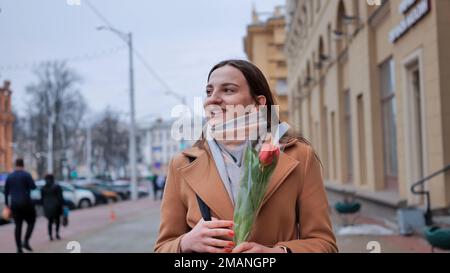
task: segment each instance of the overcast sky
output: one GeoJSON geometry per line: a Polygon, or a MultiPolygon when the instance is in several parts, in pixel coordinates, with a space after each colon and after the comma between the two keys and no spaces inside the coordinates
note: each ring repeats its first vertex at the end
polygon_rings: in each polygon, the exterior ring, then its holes
{"type": "MultiPolygon", "coordinates": [[[[37,80],[31,71],[34,65],[42,61],[68,58],[70,66],[76,70],[83,78],[81,89],[93,114],[109,106],[125,114],[129,113],[128,80],[128,52],[122,41],[112,33],[104,31],[97,31],[96,27],[105,24],[89,7],[87,0],[0,0],[0,85],[6,79],[11,80],[13,93],[13,106],[20,115],[28,108],[25,87],[37,80]],[[68,3],[80,1],[79,7],[68,3]]],[[[243,48],[243,39],[247,26],[251,21],[251,8],[253,2],[258,11],[272,11],[275,5],[284,5],[284,0],[89,0],[92,5],[120,31],[133,31],[135,47],[156,72],[168,83],[173,90],[188,97],[188,103],[192,104],[194,96],[204,96],[204,88],[208,71],[218,61],[228,58],[246,58],[243,48]]],[[[148,71],[135,56],[136,117],[142,121],[154,114],[164,117],[170,116],[170,108],[178,102],[176,98],[164,94],[165,89],[148,71]]]]}

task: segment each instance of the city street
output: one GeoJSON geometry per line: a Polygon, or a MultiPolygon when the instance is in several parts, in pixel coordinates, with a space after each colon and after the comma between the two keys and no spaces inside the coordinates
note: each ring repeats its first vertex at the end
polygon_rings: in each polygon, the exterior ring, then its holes
{"type": "MultiPolygon", "coordinates": [[[[46,219],[42,217],[38,218],[31,242],[35,252],[48,252],[67,253],[72,252],[72,248],[67,249],[69,242],[74,241],[79,242],[81,252],[88,253],[99,252],[103,253],[107,252],[112,253],[116,252],[149,253],[153,251],[153,247],[157,237],[159,224],[159,213],[160,201],[155,201],[151,198],[146,198],[138,201],[128,201],[108,206],[101,206],[88,209],[74,211],[70,214],[69,227],[60,229],[62,240],[50,242],[47,235],[46,219]]],[[[379,242],[380,252],[430,252],[431,248],[424,239],[416,236],[406,237],[394,233],[394,235],[336,235],[340,252],[370,252],[370,242],[379,242]]],[[[0,226],[0,252],[15,252],[15,247],[13,237],[13,224],[0,226]]],[[[382,226],[382,224],[363,215],[358,218],[356,224],[368,224],[382,226]]],[[[333,213],[333,220],[336,232],[341,219],[333,213]]]]}

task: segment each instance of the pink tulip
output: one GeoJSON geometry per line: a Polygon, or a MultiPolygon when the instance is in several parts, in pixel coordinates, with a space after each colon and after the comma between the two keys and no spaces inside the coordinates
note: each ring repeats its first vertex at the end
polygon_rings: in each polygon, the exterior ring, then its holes
{"type": "Polygon", "coordinates": [[[278,157],[280,153],[280,151],[279,147],[271,144],[266,143],[262,145],[259,155],[259,159],[260,163],[264,166],[268,166],[272,164],[278,157]]]}

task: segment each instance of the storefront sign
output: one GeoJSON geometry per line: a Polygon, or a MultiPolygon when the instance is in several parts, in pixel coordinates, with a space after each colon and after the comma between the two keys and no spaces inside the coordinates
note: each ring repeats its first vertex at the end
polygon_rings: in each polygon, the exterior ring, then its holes
{"type": "MultiPolygon", "coordinates": [[[[411,9],[411,10],[400,23],[400,24],[390,31],[389,36],[389,42],[394,43],[399,39],[410,29],[417,23],[427,15],[431,9],[430,2],[429,0],[421,0],[415,7],[411,9]]],[[[411,6],[417,1],[408,1],[406,0],[400,4],[404,6],[398,9],[405,12],[411,8],[411,6]]]]}

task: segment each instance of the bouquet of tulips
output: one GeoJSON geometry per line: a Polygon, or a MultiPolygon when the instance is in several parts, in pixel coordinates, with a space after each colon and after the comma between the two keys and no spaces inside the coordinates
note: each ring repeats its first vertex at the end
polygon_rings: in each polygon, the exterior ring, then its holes
{"type": "Polygon", "coordinates": [[[271,177],[277,164],[280,153],[279,139],[287,131],[289,127],[285,122],[278,126],[275,137],[269,134],[264,139],[254,143],[250,142],[244,153],[243,170],[240,186],[234,212],[234,221],[235,225],[234,230],[235,233],[234,240],[237,245],[247,240],[251,232],[255,219],[257,213],[260,207],[271,177]]]}

